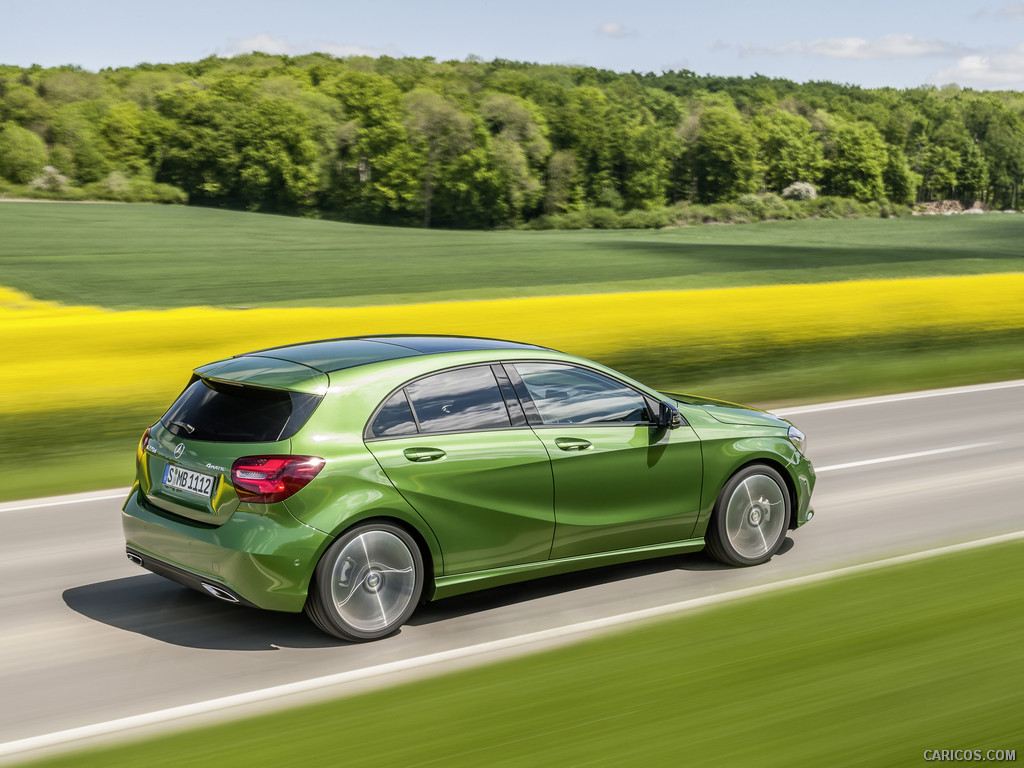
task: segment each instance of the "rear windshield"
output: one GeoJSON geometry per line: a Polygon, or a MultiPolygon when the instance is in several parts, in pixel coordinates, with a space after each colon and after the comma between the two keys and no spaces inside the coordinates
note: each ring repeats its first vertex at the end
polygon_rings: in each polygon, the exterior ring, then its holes
{"type": "Polygon", "coordinates": [[[274,442],[292,437],[303,425],[321,400],[320,396],[303,393],[226,384],[197,378],[184,391],[161,419],[162,425],[176,436],[194,440],[216,442],[274,442]]]}

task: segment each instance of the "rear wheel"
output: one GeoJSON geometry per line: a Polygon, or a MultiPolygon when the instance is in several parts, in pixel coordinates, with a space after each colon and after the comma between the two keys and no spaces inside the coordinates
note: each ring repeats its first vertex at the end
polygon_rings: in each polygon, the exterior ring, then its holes
{"type": "Polygon", "coordinates": [[[726,564],[737,566],[756,565],[767,561],[779,550],[785,537],[790,517],[790,500],[784,480],[776,470],[766,465],[759,464],[745,467],[730,478],[717,499],[705,537],[708,550],[718,560],[726,564]]]}
{"type": "Polygon", "coordinates": [[[305,610],[310,619],[325,632],[346,640],[358,642],[381,638],[394,632],[410,617],[418,602],[423,589],[424,571],[422,555],[413,538],[402,528],[386,522],[374,522],[358,526],[344,533],[326,551],[315,569],[305,610]]]}

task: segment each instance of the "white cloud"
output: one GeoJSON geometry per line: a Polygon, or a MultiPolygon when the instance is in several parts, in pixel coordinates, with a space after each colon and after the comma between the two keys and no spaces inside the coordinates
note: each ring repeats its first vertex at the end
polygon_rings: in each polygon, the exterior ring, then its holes
{"type": "Polygon", "coordinates": [[[815,41],[808,46],[808,52],[813,55],[832,56],[840,58],[873,59],[882,58],[911,58],[949,54],[954,47],[938,40],[929,40],[906,34],[891,34],[874,41],[868,41],[861,38],[844,38],[815,41]]]}
{"type": "Polygon", "coordinates": [[[794,41],[789,43],[777,46],[767,51],[768,52],[777,55],[788,55],[806,53],[807,46],[804,42],[794,41]]]}
{"type": "Polygon", "coordinates": [[[1008,19],[1024,19],[1024,2],[1014,2],[1003,6],[997,10],[997,14],[1002,17],[1008,19]]]}
{"type": "Polygon", "coordinates": [[[294,56],[315,52],[327,53],[340,58],[354,56],[366,56],[377,57],[382,55],[397,56],[402,55],[394,48],[371,48],[362,46],[338,44],[323,40],[310,42],[292,43],[285,37],[276,37],[262,33],[249,38],[239,39],[229,39],[223,53],[228,57],[257,51],[269,54],[294,56]]]}
{"type": "Polygon", "coordinates": [[[620,22],[616,21],[609,21],[601,24],[596,30],[599,35],[617,39],[632,37],[636,36],[636,32],[628,28],[620,22]]]}
{"type": "Polygon", "coordinates": [[[292,46],[285,37],[273,37],[264,32],[253,37],[244,39],[229,39],[225,51],[226,55],[231,56],[258,51],[265,53],[277,55],[291,55],[294,51],[292,46]]]}
{"type": "Polygon", "coordinates": [[[985,55],[970,55],[959,58],[954,66],[936,73],[932,76],[932,81],[937,84],[956,83],[962,86],[984,88],[1002,87],[1007,88],[1017,88],[1024,87],[1024,44],[1020,44],[1014,48],[998,50],[985,55]]]}
{"type": "Polygon", "coordinates": [[[824,38],[808,41],[794,41],[769,48],[753,44],[745,44],[739,47],[741,56],[768,54],[782,56],[799,54],[829,58],[858,59],[862,60],[933,57],[969,53],[967,49],[943,41],[922,38],[907,34],[890,34],[872,41],[858,37],[824,38]]]}
{"type": "Polygon", "coordinates": [[[382,56],[401,57],[402,53],[393,47],[381,48],[371,48],[354,45],[339,45],[324,41],[315,41],[309,51],[324,52],[340,58],[355,56],[362,56],[377,57],[382,56]]]}

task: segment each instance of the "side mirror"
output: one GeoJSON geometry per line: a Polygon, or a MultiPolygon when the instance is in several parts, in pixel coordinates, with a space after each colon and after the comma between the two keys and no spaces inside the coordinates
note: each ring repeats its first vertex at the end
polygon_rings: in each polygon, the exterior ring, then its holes
{"type": "Polygon", "coordinates": [[[682,425],[683,420],[678,410],[672,405],[663,401],[660,404],[657,422],[658,428],[671,429],[676,429],[682,425]]]}

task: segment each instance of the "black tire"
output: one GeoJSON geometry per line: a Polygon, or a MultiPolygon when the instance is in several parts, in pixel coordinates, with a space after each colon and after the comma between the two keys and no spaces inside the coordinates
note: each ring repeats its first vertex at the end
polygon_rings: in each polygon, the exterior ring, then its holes
{"type": "Polygon", "coordinates": [[[717,499],[705,536],[707,550],[716,559],[731,566],[750,566],[766,562],[780,549],[788,530],[791,511],[791,500],[785,483],[778,471],[768,465],[757,464],[742,468],[727,481],[717,499]]]}
{"type": "Polygon", "coordinates": [[[345,532],[326,550],[314,572],[305,609],[307,616],[322,630],[336,637],[353,642],[360,642],[378,639],[393,633],[408,619],[418,604],[424,585],[424,568],[422,555],[414,539],[403,529],[391,523],[380,521],[359,525],[345,532]]]}

